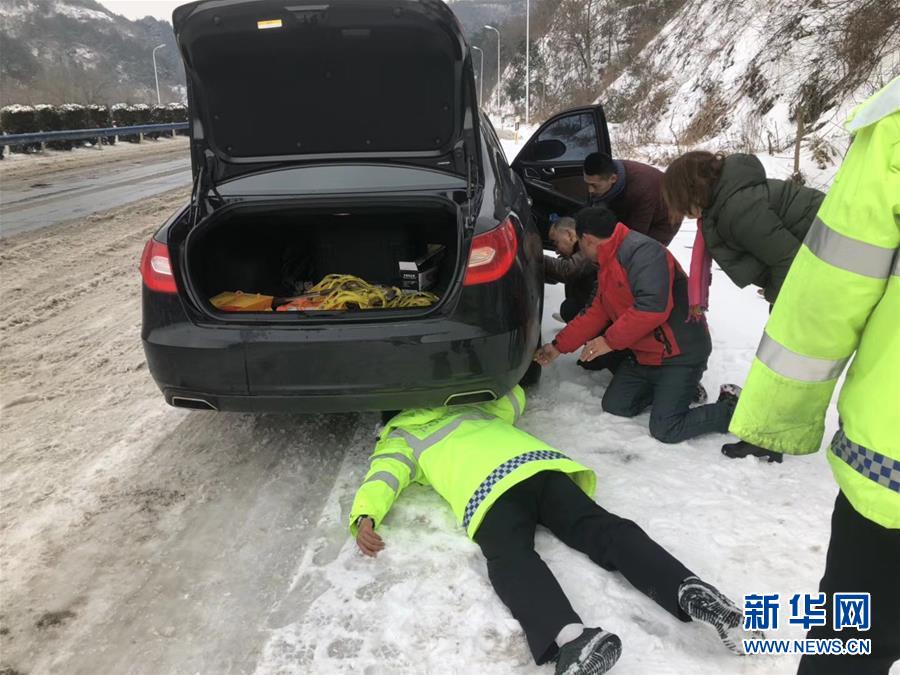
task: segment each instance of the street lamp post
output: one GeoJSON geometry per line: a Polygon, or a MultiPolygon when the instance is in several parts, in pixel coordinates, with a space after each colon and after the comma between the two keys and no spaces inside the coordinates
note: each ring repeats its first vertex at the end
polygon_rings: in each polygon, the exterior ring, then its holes
{"type": "Polygon", "coordinates": [[[530,32],[530,0],[526,0],[526,62],[525,85],[525,122],[526,128],[529,124],[530,116],[530,32]]]}
{"type": "Polygon", "coordinates": [[[160,89],[159,88],[158,73],[156,59],[156,54],[157,50],[166,46],[165,44],[160,44],[153,49],[152,54],[154,70],[154,74],[156,87],[157,99],[158,105],[161,105],[160,89]]]}
{"type": "Polygon", "coordinates": [[[486,24],[483,28],[496,32],[497,36],[497,79],[495,87],[496,112],[499,118],[501,114],[501,104],[500,97],[501,77],[500,54],[500,31],[496,28],[486,24]]]}
{"type": "Polygon", "coordinates": [[[479,86],[479,93],[478,98],[479,106],[481,106],[483,101],[483,84],[484,62],[484,53],[482,49],[478,47],[473,45],[472,49],[480,53],[480,63],[479,86]]]}

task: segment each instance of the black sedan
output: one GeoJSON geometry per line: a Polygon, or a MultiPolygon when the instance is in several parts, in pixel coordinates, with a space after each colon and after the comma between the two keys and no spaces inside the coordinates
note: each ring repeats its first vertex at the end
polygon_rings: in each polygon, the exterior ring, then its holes
{"type": "Polygon", "coordinates": [[[544,124],[510,169],[492,126],[478,108],[470,51],[452,12],[438,0],[337,0],[326,5],[289,6],[270,0],[225,3],[205,0],[178,7],[172,19],[188,78],[193,185],[191,203],[170,218],[146,245],[141,264],[143,283],[143,341],[150,372],[171,405],[208,410],[309,412],[394,409],[482,401],[502,396],[518,382],[539,375],[530,358],[539,342],[543,292],[542,241],[549,210],[571,209],[579,203],[580,164],[587,152],[610,147],[600,106],[565,112],[544,124]],[[307,290],[330,275],[350,275],[385,289],[413,285],[400,293],[430,298],[413,306],[307,306],[291,312],[307,290]],[[240,300],[261,300],[235,311],[215,299],[241,291],[240,300]],[[422,260],[431,266],[418,274],[422,260]]]}

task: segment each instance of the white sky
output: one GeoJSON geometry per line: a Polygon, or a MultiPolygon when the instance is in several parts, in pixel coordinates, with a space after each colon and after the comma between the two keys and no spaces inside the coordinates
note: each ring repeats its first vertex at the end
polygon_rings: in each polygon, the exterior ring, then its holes
{"type": "Polygon", "coordinates": [[[123,15],[130,19],[138,19],[148,15],[171,22],[172,11],[179,5],[186,4],[189,0],[99,0],[99,2],[115,13],[123,15]]]}

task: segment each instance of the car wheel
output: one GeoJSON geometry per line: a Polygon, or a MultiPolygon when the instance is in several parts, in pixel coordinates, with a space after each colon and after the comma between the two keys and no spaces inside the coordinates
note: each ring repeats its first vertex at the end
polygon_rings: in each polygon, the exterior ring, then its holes
{"type": "Polygon", "coordinates": [[[522,387],[527,388],[538,384],[542,374],[542,367],[533,361],[526,372],[521,379],[519,383],[522,387]]]}

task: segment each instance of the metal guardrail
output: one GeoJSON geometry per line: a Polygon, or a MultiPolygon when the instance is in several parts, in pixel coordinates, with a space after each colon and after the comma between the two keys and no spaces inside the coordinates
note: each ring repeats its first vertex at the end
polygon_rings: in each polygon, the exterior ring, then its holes
{"type": "Polygon", "coordinates": [[[190,125],[186,122],[174,123],[156,124],[103,128],[41,132],[20,134],[0,135],[0,146],[14,146],[41,143],[52,141],[77,140],[91,139],[116,136],[132,136],[136,135],[187,130],[190,125]]]}

